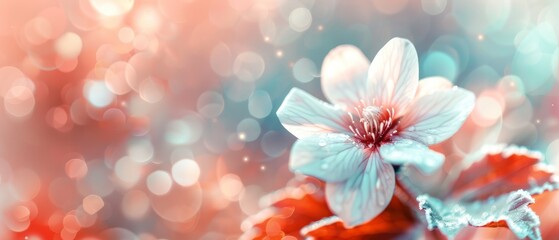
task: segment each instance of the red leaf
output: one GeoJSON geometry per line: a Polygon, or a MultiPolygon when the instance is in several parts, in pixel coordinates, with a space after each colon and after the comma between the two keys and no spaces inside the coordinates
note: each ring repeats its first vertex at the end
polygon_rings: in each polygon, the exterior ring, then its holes
{"type": "Polygon", "coordinates": [[[332,215],[324,198],[323,188],[323,183],[313,179],[305,179],[304,183],[297,187],[287,187],[281,190],[275,192],[261,199],[268,207],[263,210],[259,213],[249,218],[243,222],[243,229],[245,232],[241,238],[244,239],[280,239],[285,236],[293,236],[299,238],[301,237],[299,232],[301,228],[313,222],[328,216],[332,215]]]}
{"type": "Polygon", "coordinates": [[[453,190],[448,194],[454,198],[458,198],[467,201],[486,199],[493,196],[497,196],[520,189],[524,189],[532,194],[539,193],[537,188],[548,184],[550,187],[557,188],[557,182],[551,169],[541,162],[541,153],[529,151],[523,148],[512,146],[506,147],[500,146],[488,151],[482,152],[481,157],[461,172],[451,188],[453,190]]]}
{"type": "Polygon", "coordinates": [[[333,235],[338,239],[368,239],[375,238],[382,239],[393,238],[407,233],[416,223],[414,216],[410,208],[401,202],[397,197],[393,197],[387,208],[378,216],[372,220],[362,225],[357,226],[353,228],[347,229],[339,218],[333,216],[314,223],[304,228],[301,232],[307,237],[311,237],[314,239],[331,239],[333,235]]]}

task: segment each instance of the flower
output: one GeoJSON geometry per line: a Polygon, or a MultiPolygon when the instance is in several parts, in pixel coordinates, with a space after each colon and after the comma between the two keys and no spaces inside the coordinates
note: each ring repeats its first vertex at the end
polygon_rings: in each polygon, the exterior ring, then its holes
{"type": "Polygon", "coordinates": [[[393,38],[381,49],[370,65],[363,53],[354,46],[345,45],[335,48],[325,57],[321,74],[322,88],[326,97],[333,105],[324,102],[297,88],[291,89],[276,114],[284,127],[298,138],[292,149],[290,159],[290,169],[297,173],[313,176],[326,182],[326,197],[329,208],[349,226],[359,225],[372,219],[385,209],[392,197],[395,186],[395,173],[391,164],[413,164],[427,173],[437,169],[444,160],[444,156],[429,149],[428,145],[438,143],[448,138],[458,130],[473,108],[475,98],[472,92],[453,86],[449,81],[440,77],[429,78],[418,81],[418,58],[413,44],[407,40],[399,38],[393,38]]]}

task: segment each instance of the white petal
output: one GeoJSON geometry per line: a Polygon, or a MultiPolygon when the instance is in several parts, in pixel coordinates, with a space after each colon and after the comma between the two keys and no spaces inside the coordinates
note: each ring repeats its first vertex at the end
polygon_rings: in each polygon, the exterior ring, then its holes
{"type": "Polygon", "coordinates": [[[452,88],[453,84],[447,79],[443,77],[430,77],[419,80],[419,84],[417,90],[417,92],[415,98],[417,99],[423,96],[434,93],[434,92],[442,90],[447,90],[452,88]]]}
{"type": "Polygon", "coordinates": [[[411,164],[417,167],[425,174],[429,174],[441,167],[444,161],[444,155],[431,150],[423,144],[409,139],[400,139],[389,143],[383,144],[380,148],[380,153],[383,160],[392,164],[411,164]]]}
{"type": "Polygon", "coordinates": [[[344,111],[320,100],[301,90],[294,87],[287,95],[282,104],[276,113],[283,126],[290,132],[298,138],[304,138],[310,136],[326,133],[337,132],[347,132],[346,128],[343,125],[343,118],[348,114],[344,111]]]}
{"type": "Polygon", "coordinates": [[[321,81],[323,92],[327,99],[333,103],[348,106],[354,105],[362,100],[366,100],[365,87],[367,77],[367,73],[370,63],[364,54],[357,48],[351,45],[341,45],[330,51],[325,58],[322,66],[321,75],[321,81]]]}
{"type": "Polygon", "coordinates": [[[380,105],[397,107],[400,111],[404,110],[411,102],[415,95],[418,84],[418,59],[416,51],[412,43],[408,40],[400,38],[393,38],[379,51],[373,60],[368,73],[367,91],[368,89],[369,100],[376,99],[375,104],[380,105]]]}
{"type": "Polygon", "coordinates": [[[474,106],[475,97],[473,93],[464,89],[455,87],[449,90],[441,90],[432,94],[426,95],[418,99],[411,105],[409,110],[400,123],[401,131],[402,136],[421,142],[427,145],[435,144],[445,140],[454,134],[462,125],[472,110],[474,106]]]}
{"type": "Polygon", "coordinates": [[[354,176],[343,182],[326,184],[326,199],[329,206],[332,211],[343,220],[346,225],[352,227],[366,222],[374,218],[384,210],[390,202],[394,192],[395,184],[395,176],[394,171],[391,165],[383,162],[377,154],[372,154],[368,160],[366,169],[361,173],[354,176]]]}
{"type": "Polygon", "coordinates": [[[315,177],[327,182],[338,182],[346,180],[350,177],[360,173],[364,169],[366,162],[366,158],[364,150],[358,147],[349,136],[342,134],[324,134],[317,136],[298,140],[294,145],[291,151],[290,161],[289,165],[291,170],[295,172],[315,177]]]}

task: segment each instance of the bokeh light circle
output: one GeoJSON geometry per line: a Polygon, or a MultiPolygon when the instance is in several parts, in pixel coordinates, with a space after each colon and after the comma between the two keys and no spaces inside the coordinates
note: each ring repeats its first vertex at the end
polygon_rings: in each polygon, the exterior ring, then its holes
{"type": "Polygon", "coordinates": [[[100,14],[107,16],[115,16],[122,15],[130,11],[134,5],[134,0],[89,0],[90,3],[96,11],[100,14]]]}
{"type": "Polygon", "coordinates": [[[480,126],[485,127],[489,126],[493,124],[502,117],[502,115],[505,106],[493,95],[489,94],[481,94],[478,98],[474,109],[472,113],[472,119],[480,126]]]}
{"type": "Polygon", "coordinates": [[[202,204],[202,189],[198,183],[197,183],[189,187],[181,187],[173,186],[167,194],[163,195],[150,195],[151,206],[155,213],[162,218],[168,221],[175,222],[186,222],[197,214],[202,204]]]}
{"type": "Polygon", "coordinates": [[[312,15],[308,8],[297,8],[292,11],[291,12],[289,16],[289,24],[291,28],[292,29],[297,32],[303,32],[307,30],[311,26],[312,22],[312,15]]]}
{"type": "Polygon", "coordinates": [[[260,78],[264,72],[265,68],[265,63],[262,57],[258,53],[249,51],[239,54],[235,59],[233,65],[233,71],[235,75],[239,79],[245,81],[254,81],[260,78]]]}
{"type": "Polygon", "coordinates": [[[121,206],[122,211],[125,217],[131,220],[139,220],[146,215],[149,210],[150,206],[150,201],[147,195],[143,191],[135,190],[130,191],[126,192],[122,199],[121,206]]]}
{"type": "Polygon", "coordinates": [[[158,170],[153,172],[149,175],[148,176],[146,180],[147,187],[150,191],[152,193],[156,195],[163,195],[167,194],[170,190],[172,186],[172,180],[170,175],[166,172],[161,170],[158,170]]]}
{"type": "Polygon", "coordinates": [[[77,57],[78,57],[82,50],[83,45],[81,37],[77,34],[72,32],[67,32],[61,36],[57,39],[54,46],[58,54],[62,57],[68,59],[73,59],[77,57]]]}
{"type": "Polygon", "coordinates": [[[260,90],[256,91],[249,97],[248,106],[249,113],[254,117],[257,118],[264,118],[268,116],[271,112],[272,110],[272,101],[270,95],[265,91],[260,90]]]}
{"type": "Polygon", "coordinates": [[[4,97],[4,108],[11,116],[16,117],[24,117],[29,115],[32,113],[36,103],[35,101],[35,97],[31,89],[25,86],[14,86],[8,91],[4,97]]]}
{"type": "Polygon", "coordinates": [[[90,104],[96,107],[101,108],[106,107],[114,101],[115,97],[113,93],[107,87],[104,82],[100,81],[91,80],[86,82],[84,86],[84,90],[83,94],[90,104]]]}
{"type": "Polygon", "coordinates": [[[122,95],[127,93],[132,90],[128,82],[133,81],[132,79],[136,78],[136,73],[135,69],[131,65],[124,61],[119,61],[112,64],[108,68],[105,73],[105,83],[107,88],[113,93],[118,95],[122,95]]]}
{"type": "Polygon", "coordinates": [[[200,175],[200,168],[196,161],[189,159],[182,159],[173,164],[172,169],[172,176],[176,183],[182,186],[186,187],[191,186],[197,182],[200,175]]]}
{"type": "Polygon", "coordinates": [[[127,149],[128,156],[134,161],[138,162],[139,163],[145,163],[151,160],[154,155],[154,147],[150,140],[146,138],[135,138],[130,141],[129,141],[127,149]]]}
{"type": "Polygon", "coordinates": [[[230,201],[238,201],[244,188],[244,186],[241,180],[238,175],[232,174],[227,174],[223,176],[222,176],[219,181],[219,187],[224,197],[230,201]]]}
{"type": "Polygon", "coordinates": [[[210,64],[215,73],[221,76],[225,77],[231,75],[233,70],[233,57],[230,49],[225,43],[220,43],[213,48],[210,54],[210,64]]]}
{"type": "Polygon", "coordinates": [[[429,53],[423,61],[422,71],[425,76],[441,76],[446,78],[450,80],[450,81],[454,81],[458,73],[458,68],[457,64],[454,59],[447,54],[442,52],[434,51],[429,53]]]}
{"type": "Polygon", "coordinates": [[[182,119],[170,121],[167,126],[167,130],[165,134],[165,140],[169,143],[175,145],[193,144],[199,140],[204,130],[203,120],[199,115],[193,112],[188,112],[182,119]]]}
{"type": "Polygon", "coordinates": [[[246,118],[239,122],[237,126],[237,132],[239,136],[244,136],[240,139],[247,142],[249,142],[256,140],[260,135],[261,129],[259,122],[254,119],[250,118],[246,118]]]}
{"type": "Polygon", "coordinates": [[[295,79],[300,82],[306,83],[311,81],[318,76],[319,76],[317,67],[313,61],[307,58],[302,58],[298,60],[297,61],[293,66],[292,72],[295,79]]]}
{"type": "Polygon", "coordinates": [[[219,116],[222,112],[224,108],[224,100],[221,94],[212,91],[208,91],[200,95],[197,102],[197,106],[199,113],[203,116],[207,118],[214,118],[219,116]]]}
{"type": "Polygon", "coordinates": [[[66,175],[70,178],[82,178],[87,174],[88,170],[87,163],[82,159],[78,158],[74,158],[65,163],[65,167],[66,175]]]}
{"type": "Polygon", "coordinates": [[[550,142],[548,146],[547,145],[546,158],[548,162],[549,160],[549,162],[557,167],[559,167],[559,138],[550,142]]]}
{"type": "Polygon", "coordinates": [[[111,179],[112,174],[112,170],[107,167],[102,161],[98,160],[94,160],[92,161],[88,161],[88,171],[85,177],[78,179],[77,185],[80,193],[85,196],[93,194],[103,197],[107,196],[112,193],[115,189],[115,185],[111,179]]]}
{"type": "Polygon", "coordinates": [[[283,135],[277,132],[273,131],[269,131],[264,134],[263,135],[260,144],[262,149],[265,154],[271,157],[275,158],[280,156],[284,153],[288,151],[288,139],[283,135]]]}
{"type": "Polygon", "coordinates": [[[430,15],[437,15],[442,13],[445,9],[447,5],[447,0],[421,0],[422,9],[427,13],[430,15]]]}
{"type": "Polygon", "coordinates": [[[95,214],[104,207],[105,204],[103,199],[100,196],[92,194],[85,197],[82,201],[83,210],[88,214],[91,215],[95,214]]]}
{"type": "Polygon", "coordinates": [[[143,169],[143,165],[139,162],[133,160],[129,157],[123,157],[116,162],[114,168],[114,173],[121,181],[127,185],[131,186],[136,184],[140,179],[142,175],[143,169]]]}
{"type": "Polygon", "coordinates": [[[39,192],[41,188],[41,179],[33,170],[29,169],[19,169],[14,172],[11,180],[12,186],[11,184],[11,189],[14,194],[19,200],[23,201],[27,201],[31,200],[36,197],[39,192]]]}

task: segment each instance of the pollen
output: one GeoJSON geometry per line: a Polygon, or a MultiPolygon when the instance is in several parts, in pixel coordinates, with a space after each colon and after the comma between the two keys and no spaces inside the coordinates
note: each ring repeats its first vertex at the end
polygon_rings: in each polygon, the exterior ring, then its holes
{"type": "Polygon", "coordinates": [[[381,143],[389,141],[393,138],[394,135],[398,133],[397,128],[400,119],[395,118],[395,110],[393,107],[373,106],[367,106],[361,105],[354,108],[353,111],[348,112],[350,122],[348,126],[350,131],[352,132],[356,142],[361,143],[366,148],[374,148],[379,147],[381,143]]]}

